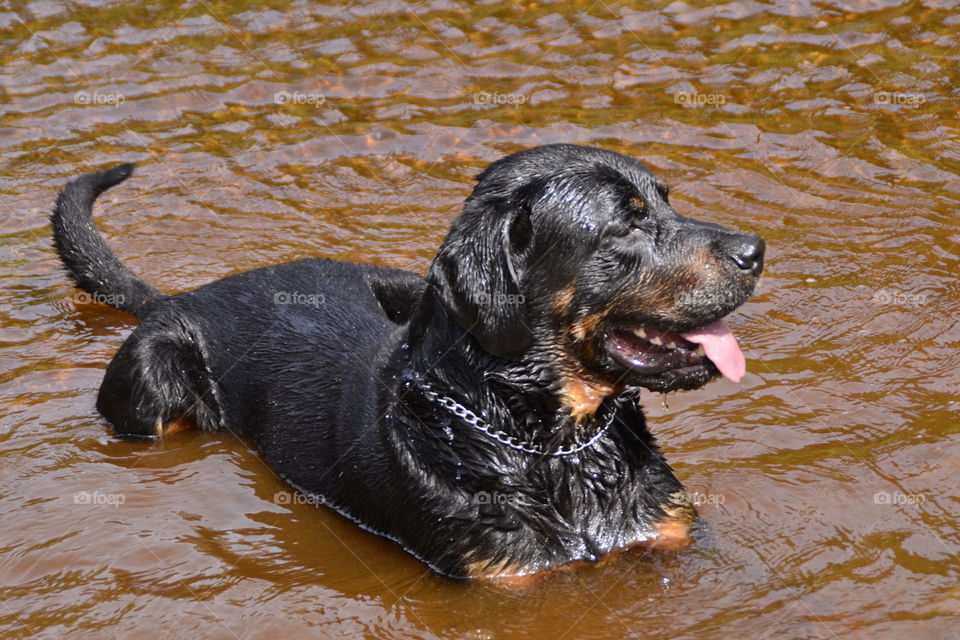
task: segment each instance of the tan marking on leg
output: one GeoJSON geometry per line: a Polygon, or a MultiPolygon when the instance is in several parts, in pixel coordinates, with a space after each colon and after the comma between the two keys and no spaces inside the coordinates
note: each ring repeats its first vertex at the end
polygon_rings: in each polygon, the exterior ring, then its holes
{"type": "Polygon", "coordinates": [[[654,538],[632,543],[611,551],[595,561],[576,560],[545,569],[537,569],[511,564],[508,558],[497,562],[489,560],[481,560],[470,562],[465,566],[470,578],[494,580],[497,585],[510,589],[523,589],[539,585],[550,577],[564,572],[577,571],[590,566],[600,567],[606,565],[617,558],[624,552],[639,547],[664,551],[674,551],[684,548],[692,542],[690,531],[697,518],[696,508],[690,503],[685,492],[681,491],[671,495],[668,502],[661,505],[666,516],[654,525],[654,538]]]}
{"type": "Polygon", "coordinates": [[[478,560],[469,563],[465,566],[465,570],[468,577],[473,578],[496,578],[519,577],[527,573],[523,567],[511,564],[510,558],[504,558],[498,561],[490,559],[478,560]]]}
{"type": "Polygon", "coordinates": [[[687,547],[692,541],[689,534],[690,530],[690,523],[685,520],[668,519],[656,524],[656,538],[647,543],[650,548],[672,551],[681,549],[687,547]]]}
{"type": "Polygon", "coordinates": [[[492,576],[488,578],[481,577],[481,579],[488,579],[493,586],[510,591],[519,591],[539,586],[548,580],[556,576],[586,569],[597,565],[600,563],[583,560],[577,560],[545,569],[510,575],[492,576]]]}
{"type": "Polygon", "coordinates": [[[162,424],[158,419],[158,430],[157,435],[161,435],[164,437],[168,437],[187,430],[193,429],[195,426],[191,419],[183,417],[179,417],[171,420],[164,424],[162,424]]]}
{"type": "Polygon", "coordinates": [[[690,504],[685,492],[678,492],[671,495],[671,502],[661,505],[667,517],[655,524],[655,530],[656,538],[648,543],[651,548],[671,551],[680,549],[689,545],[691,541],[690,530],[697,517],[696,509],[690,504]]]}

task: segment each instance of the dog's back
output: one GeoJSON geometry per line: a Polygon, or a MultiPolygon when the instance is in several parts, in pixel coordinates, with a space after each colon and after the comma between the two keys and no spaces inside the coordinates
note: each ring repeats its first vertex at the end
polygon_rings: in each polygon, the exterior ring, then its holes
{"type": "MultiPolygon", "coordinates": [[[[395,269],[311,258],[240,273],[174,296],[163,294],[128,270],[109,248],[93,226],[92,205],[99,194],[129,177],[133,165],[120,165],[104,172],[87,174],[68,184],[61,193],[51,217],[57,251],[72,280],[81,288],[142,320],[108,366],[98,398],[98,408],[121,436],[150,438],[162,435],[165,425],[187,419],[203,430],[223,429],[255,437],[270,455],[295,457],[297,446],[284,447],[282,452],[272,444],[291,440],[262,430],[287,429],[293,434],[301,427],[319,428],[343,422],[338,414],[344,378],[359,375],[376,361],[380,344],[406,319],[425,285],[421,276],[395,269]],[[313,395],[309,401],[296,397],[299,389],[313,395]]],[[[353,407],[368,407],[372,398],[350,398],[353,407]]],[[[368,385],[352,385],[350,389],[367,389],[368,385]]]]}

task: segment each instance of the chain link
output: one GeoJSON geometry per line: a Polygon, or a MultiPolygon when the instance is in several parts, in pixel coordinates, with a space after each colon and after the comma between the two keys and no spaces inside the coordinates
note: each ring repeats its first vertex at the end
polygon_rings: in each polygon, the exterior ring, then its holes
{"type": "Polygon", "coordinates": [[[463,405],[448,397],[435,392],[427,383],[421,381],[419,385],[427,398],[443,407],[461,419],[475,429],[512,449],[532,454],[555,456],[565,456],[573,454],[592,446],[607,432],[617,411],[611,409],[603,427],[586,441],[572,444],[552,451],[548,451],[530,442],[522,440],[503,431],[495,429],[479,416],[463,405]]]}

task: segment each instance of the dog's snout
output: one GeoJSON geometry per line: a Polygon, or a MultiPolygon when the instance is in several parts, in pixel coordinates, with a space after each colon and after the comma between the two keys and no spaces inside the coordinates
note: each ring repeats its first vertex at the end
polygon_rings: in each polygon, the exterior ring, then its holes
{"type": "Polygon", "coordinates": [[[761,237],[750,234],[738,236],[736,240],[728,245],[727,249],[729,257],[736,263],[740,270],[746,274],[756,276],[762,272],[765,243],[761,237]]]}

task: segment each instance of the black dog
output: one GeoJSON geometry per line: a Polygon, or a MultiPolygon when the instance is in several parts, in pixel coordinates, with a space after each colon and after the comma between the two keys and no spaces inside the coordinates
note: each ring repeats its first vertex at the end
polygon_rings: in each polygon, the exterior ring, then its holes
{"type": "Polygon", "coordinates": [[[202,431],[227,430],[253,438],[271,466],[295,488],[319,499],[370,530],[395,540],[438,572],[455,577],[523,576],[580,560],[595,561],[612,551],[639,543],[674,547],[686,542],[695,512],[646,428],[637,387],[660,391],[699,388],[719,373],[738,381],[744,370],[743,356],[721,318],[749,298],[761,273],[764,245],[761,238],[679,216],[667,202],[667,188],[639,162],[614,152],[571,145],[549,145],[520,152],[493,163],[482,174],[424,278],[399,270],[313,258],[241,273],[172,297],[162,294],[124,267],[93,228],[91,208],[97,195],[131,175],[131,164],[83,176],[63,188],[52,216],[55,245],[75,284],[142,320],[108,366],[96,405],[121,437],[157,438],[173,423],[192,422],[202,431]]]}

